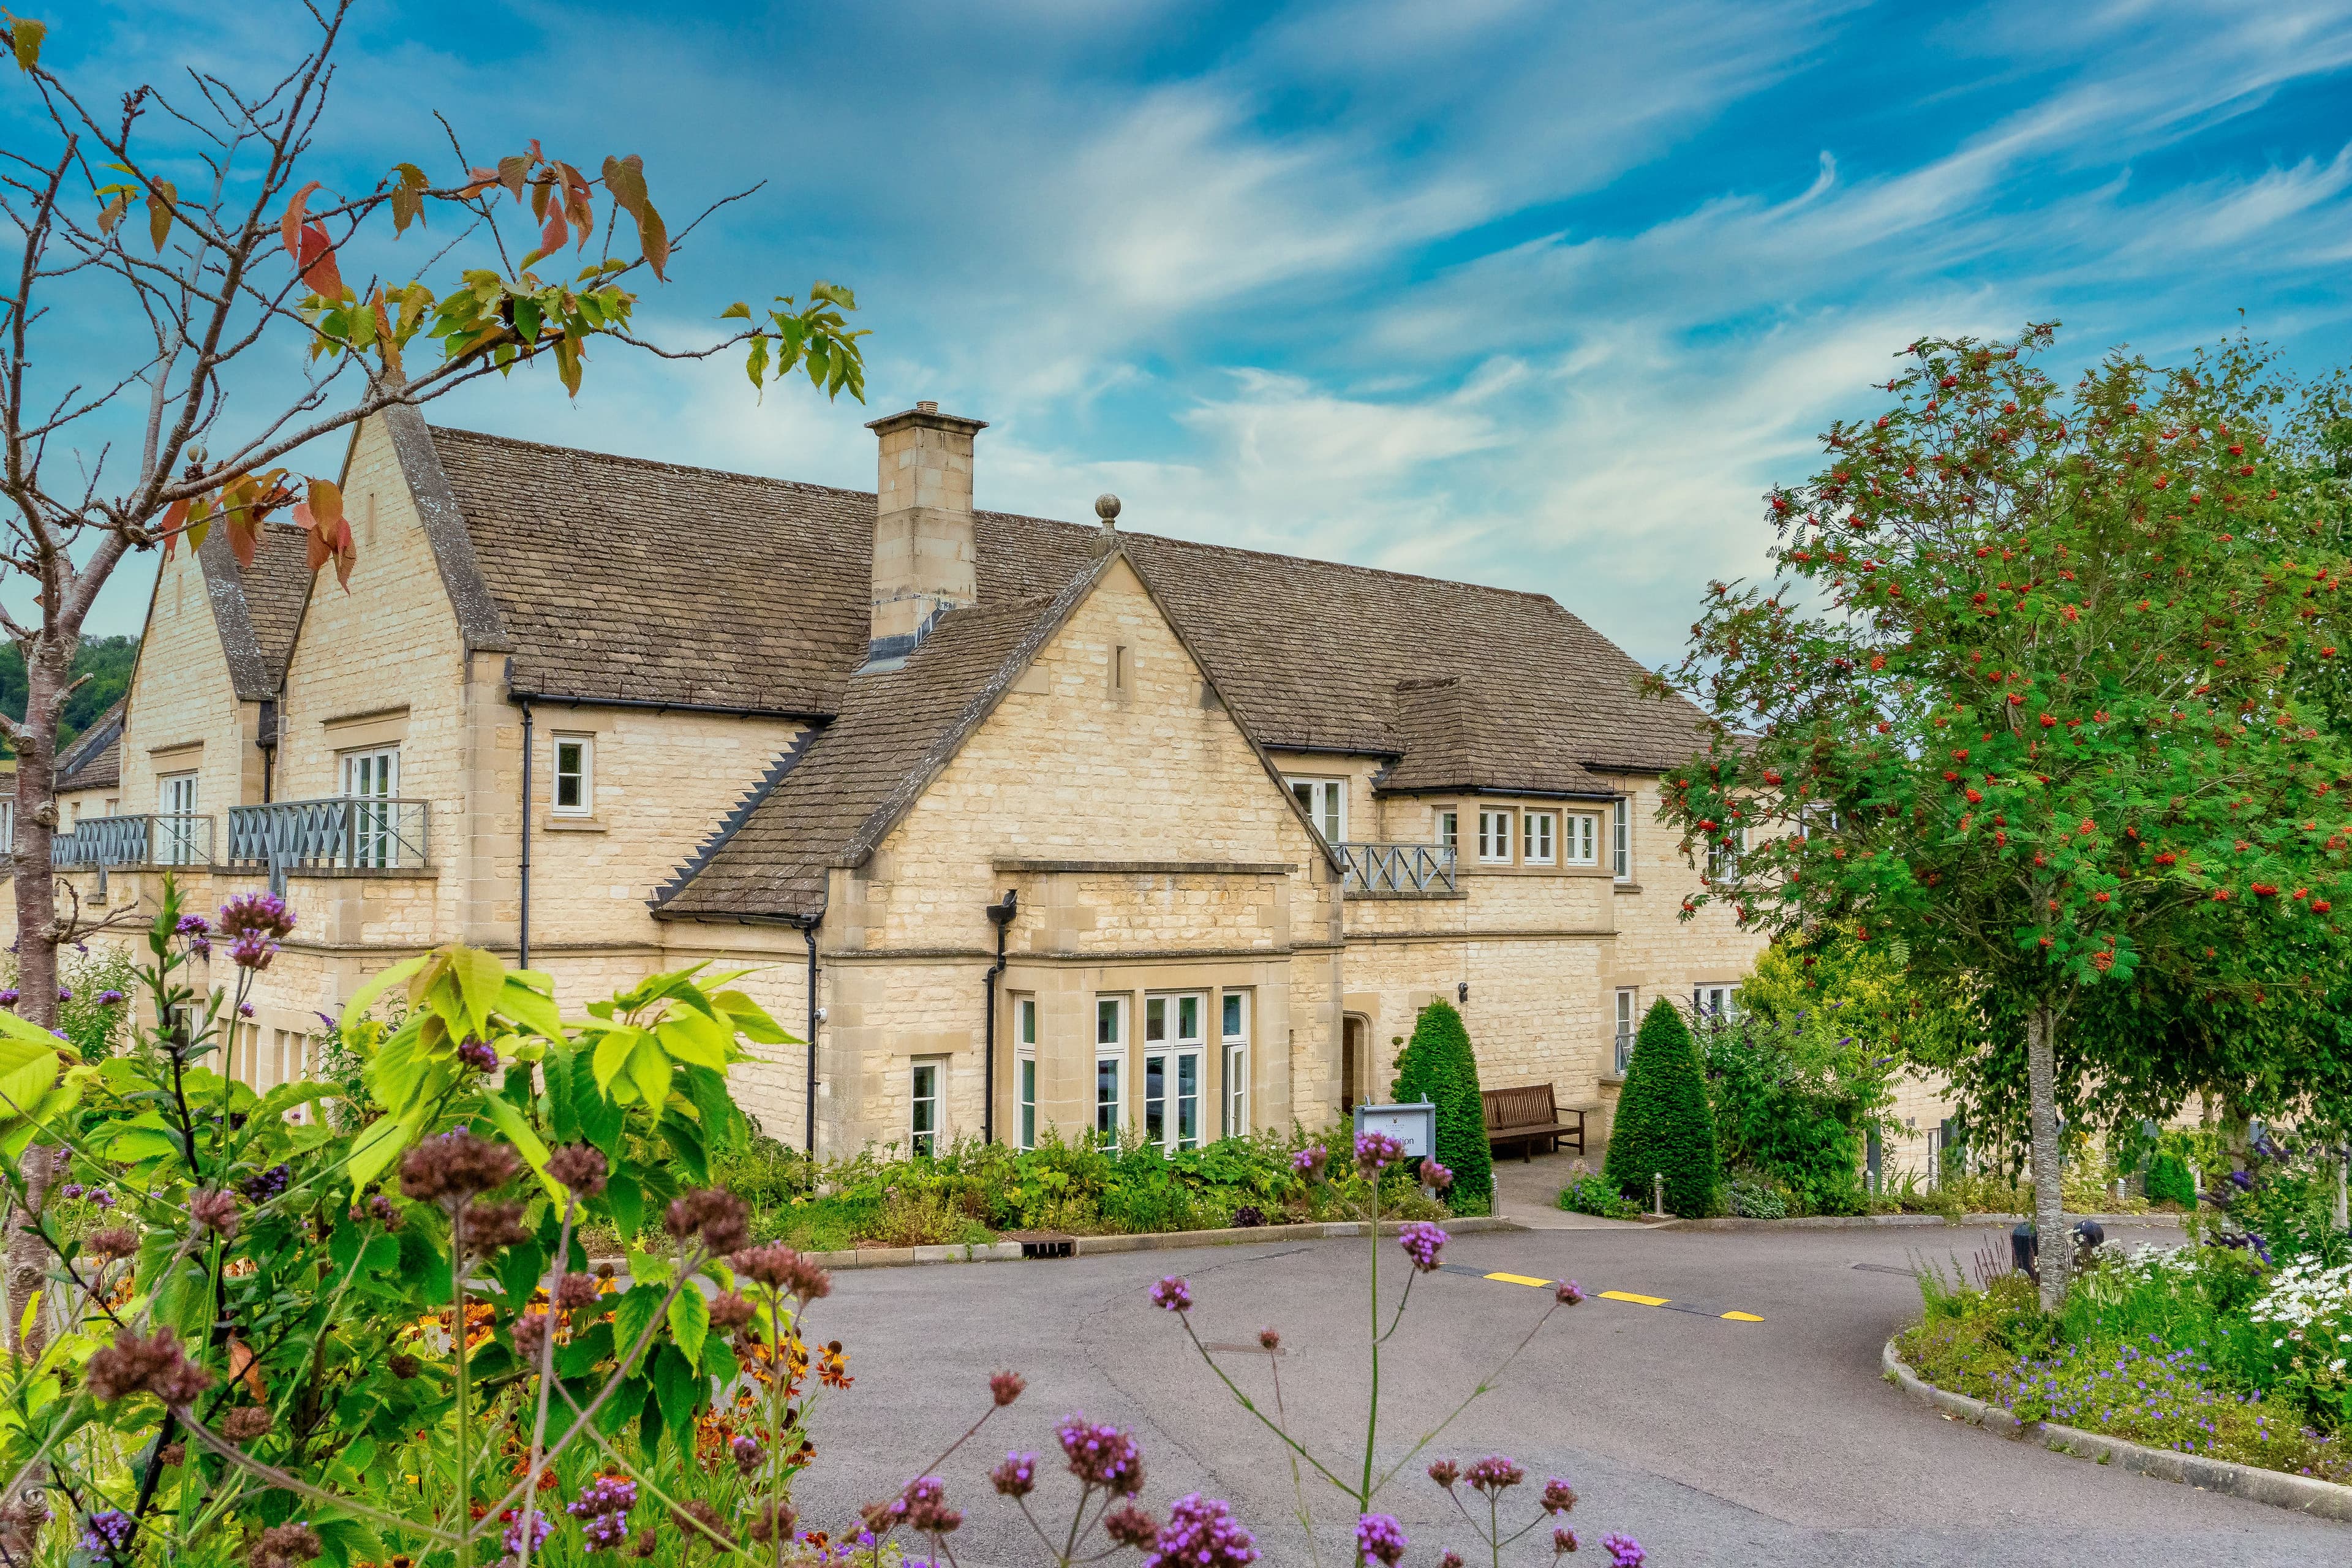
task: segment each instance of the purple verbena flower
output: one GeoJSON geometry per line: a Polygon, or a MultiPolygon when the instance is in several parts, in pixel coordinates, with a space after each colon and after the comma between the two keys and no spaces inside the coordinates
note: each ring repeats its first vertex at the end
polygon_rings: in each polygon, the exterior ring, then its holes
{"type": "MultiPolygon", "coordinates": [[[[1372,1131],[1359,1135],[1355,1142],[1355,1160],[1360,1171],[1367,1176],[1373,1176],[1402,1157],[1402,1145],[1395,1139],[1386,1133],[1372,1131]]],[[[1378,1518],[1386,1516],[1365,1516],[1369,1518],[1378,1518]]]]}
{"type": "Polygon", "coordinates": [[[110,988],[100,992],[94,1000],[99,1005],[113,1005],[122,1004],[126,999],[126,994],[121,990],[110,988]]]}
{"type": "Polygon", "coordinates": [[[1152,1304],[1163,1310],[1179,1313],[1188,1312],[1193,1301],[1187,1283],[1181,1277],[1169,1276],[1161,1279],[1150,1289],[1149,1298],[1152,1304]]]}
{"type": "Polygon", "coordinates": [[[257,973],[267,969],[278,950],[278,943],[258,931],[247,931],[239,933],[231,945],[230,955],[233,964],[257,973]]]}
{"type": "Polygon", "coordinates": [[[1360,1517],[1356,1529],[1360,1561],[1371,1560],[1392,1568],[1402,1560],[1409,1542],[1398,1521],[1391,1516],[1381,1514],[1367,1514],[1360,1517]]]}
{"type": "Polygon", "coordinates": [[[524,1551],[524,1532],[527,1526],[530,1535],[530,1549],[535,1552],[545,1542],[552,1529],[551,1520],[536,1509],[524,1510],[520,1518],[516,1510],[509,1509],[502,1511],[500,1518],[509,1522],[503,1539],[504,1550],[510,1555],[518,1555],[524,1551]]]}
{"type": "MultiPolygon", "coordinates": [[[[1328,1151],[1320,1145],[1311,1145],[1294,1153],[1291,1163],[1294,1173],[1306,1180],[1315,1181],[1322,1179],[1328,1161],[1328,1151]]],[[[13,1003],[14,994],[9,993],[6,998],[13,1003]]]]}
{"type": "Polygon", "coordinates": [[[1057,1430],[1057,1437],[1067,1459],[1070,1471],[1089,1486],[1102,1486],[1120,1495],[1132,1495],[1140,1489],[1143,1479],[1142,1458],[1139,1447],[1127,1432],[1111,1425],[1089,1423],[1081,1412],[1067,1416],[1057,1430]]]}
{"type": "Polygon", "coordinates": [[[128,1543],[135,1531],[135,1521],[121,1510],[108,1509],[87,1516],[85,1531],[79,1544],[87,1551],[110,1554],[121,1551],[128,1543]]]}
{"type": "Polygon", "coordinates": [[[1421,1163],[1421,1178],[1423,1184],[1441,1192],[1450,1190],[1455,1179],[1454,1172],[1433,1157],[1424,1157],[1421,1163]]]}
{"type": "Polygon", "coordinates": [[[1612,1553],[1613,1568],[1641,1568],[1646,1558],[1645,1551],[1635,1539],[1628,1535],[1612,1531],[1601,1538],[1601,1545],[1612,1553]]]}
{"type": "Polygon", "coordinates": [[[1439,1266],[1440,1253],[1449,1238],[1445,1231],[1431,1222],[1416,1221],[1402,1226],[1399,1237],[1400,1245],[1412,1259],[1416,1270],[1423,1272],[1434,1271],[1439,1266]]]}
{"type": "Polygon", "coordinates": [[[990,1480],[1000,1494],[1017,1499],[1026,1495],[1034,1487],[1034,1474],[1037,1458],[1035,1453],[1008,1452],[1005,1459],[991,1472],[990,1480]]]}
{"type": "Polygon", "coordinates": [[[487,1072],[494,1069],[498,1064],[498,1057],[494,1047],[480,1039],[468,1038],[459,1046],[457,1052],[460,1061],[474,1070],[487,1072]]]}
{"type": "Polygon", "coordinates": [[[1234,1518],[1227,1503],[1191,1492],[1171,1505],[1169,1520],[1158,1531],[1155,1549],[1144,1558],[1144,1568],[1241,1568],[1259,1558],[1253,1535],[1234,1518]]]}
{"type": "Polygon", "coordinates": [[[264,890],[239,894],[224,904],[218,911],[217,931],[225,936],[249,932],[275,938],[289,934],[297,923],[296,916],[278,895],[264,890]]]}
{"type": "Polygon", "coordinates": [[[1475,1460],[1465,1469],[1465,1478],[1473,1488],[1482,1492],[1497,1493],[1524,1480],[1526,1472],[1516,1461],[1506,1456],[1496,1454],[1475,1460]]]}
{"type": "Polygon", "coordinates": [[[601,1475],[566,1507],[566,1511],[575,1518],[591,1518],[625,1513],[636,1501],[637,1486],[633,1479],[601,1475]]]}

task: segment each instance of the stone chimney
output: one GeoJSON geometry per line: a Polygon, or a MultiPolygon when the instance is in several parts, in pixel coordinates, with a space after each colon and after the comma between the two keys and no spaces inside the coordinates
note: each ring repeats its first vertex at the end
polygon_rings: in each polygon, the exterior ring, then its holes
{"type": "Polygon", "coordinates": [[[915,408],[870,422],[879,444],[867,668],[902,660],[920,641],[941,613],[976,601],[976,550],[972,507],[973,441],[985,422],[940,413],[937,403],[920,402],[915,408]]]}

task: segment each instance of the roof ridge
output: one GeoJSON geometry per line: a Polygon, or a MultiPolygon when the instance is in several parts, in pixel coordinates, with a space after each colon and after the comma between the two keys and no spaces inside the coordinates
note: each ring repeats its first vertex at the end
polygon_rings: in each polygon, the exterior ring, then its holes
{"type": "Polygon", "coordinates": [[[551,454],[580,457],[666,473],[709,476],[828,495],[874,500],[877,492],[701,465],[687,464],[541,441],[438,424],[427,426],[432,435],[455,437],[551,454]]]}

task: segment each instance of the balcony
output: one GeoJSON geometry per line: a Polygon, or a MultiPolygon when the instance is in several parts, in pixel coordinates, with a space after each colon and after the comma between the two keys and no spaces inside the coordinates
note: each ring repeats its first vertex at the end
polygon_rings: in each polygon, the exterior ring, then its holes
{"type": "Polygon", "coordinates": [[[1333,846],[1344,862],[1344,892],[1349,896],[1379,898],[1385,897],[1447,896],[1458,893],[1457,851],[1450,847],[1413,844],[1342,843],[1333,846]]]}
{"type": "Polygon", "coordinates": [[[99,870],[132,866],[209,866],[214,847],[214,820],[211,816],[185,815],[130,815],[82,819],[70,831],[52,836],[53,868],[62,871],[99,870]]]}
{"type": "Polygon", "coordinates": [[[231,808],[228,860],[235,867],[267,867],[272,890],[282,893],[289,872],[362,872],[373,870],[420,870],[427,868],[427,802],[370,797],[332,797],[231,808]]]}

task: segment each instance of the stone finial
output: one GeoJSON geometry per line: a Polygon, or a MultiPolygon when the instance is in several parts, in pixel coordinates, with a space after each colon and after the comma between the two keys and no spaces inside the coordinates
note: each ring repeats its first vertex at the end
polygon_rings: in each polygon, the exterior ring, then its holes
{"type": "Polygon", "coordinates": [[[936,401],[925,400],[919,400],[915,406],[918,412],[925,414],[934,414],[938,412],[939,405],[936,401]]]}
{"type": "Polygon", "coordinates": [[[1121,511],[1121,501],[1116,494],[1105,493],[1097,497],[1094,507],[1106,530],[1116,529],[1116,520],[1121,511]]]}

